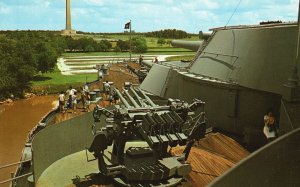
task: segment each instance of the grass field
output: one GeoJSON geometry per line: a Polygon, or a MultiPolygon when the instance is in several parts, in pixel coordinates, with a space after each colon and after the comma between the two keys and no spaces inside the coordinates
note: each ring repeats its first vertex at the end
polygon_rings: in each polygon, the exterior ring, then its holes
{"type": "MultiPolygon", "coordinates": [[[[161,54],[166,55],[186,55],[195,54],[195,52],[193,51],[188,50],[179,48],[150,48],[147,53],[143,53],[142,55],[157,55],[161,54]]],[[[129,56],[129,52],[121,52],[115,53],[117,52],[84,52],[73,52],[69,53],[65,53],[61,55],[64,57],[68,57],[85,56],[114,56],[127,57],[129,56]]],[[[138,56],[141,54],[136,53],[132,53],[133,56],[138,56]]]]}
{"type": "MultiPolygon", "coordinates": [[[[56,93],[61,90],[65,90],[70,85],[77,87],[82,86],[86,81],[89,82],[97,79],[97,74],[90,74],[66,75],[62,75],[58,68],[56,66],[53,72],[38,74],[31,83],[32,83],[32,89],[38,92],[42,90],[47,92],[56,93]]],[[[140,36],[145,38],[147,42],[148,50],[145,54],[144,52],[143,55],[181,55],[178,57],[171,57],[167,59],[168,61],[181,60],[191,60],[196,52],[189,50],[181,48],[175,48],[168,44],[161,45],[157,44],[158,38],[152,37],[145,37],[136,33],[131,36],[140,36]]],[[[87,53],[83,52],[68,52],[61,55],[64,57],[89,56],[111,56],[128,57],[130,52],[91,52],[87,53]]],[[[120,35],[108,34],[106,35],[79,35],[75,36],[76,38],[85,37],[91,37],[97,40],[107,39],[114,40],[128,40],[130,35],[120,35]]],[[[182,39],[185,40],[199,40],[196,36],[192,36],[194,37],[182,39]]],[[[140,54],[133,53],[132,56],[139,56],[140,54]]],[[[170,41],[173,39],[165,39],[170,41]]]]}
{"type": "MultiPolygon", "coordinates": [[[[157,47],[148,47],[148,51],[145,53],[142,54],[145,55],[162,54],[167,55],[186,55],[195,54],[195,52],[187,49],[181,48],[176,48],[168,46],[159,46],[157,47]]],[[[113,52],[68,52],[61,55],[64,57],[85,56],[118,56],[122,57],[125,56],[129,56],[129,52],[117,52],[119,53],[113,52]]],[[[137,56],[141,54],[136,53],[132,53],[133,56],[137,56]]]]}
{"type": "Polygon", "coordinates": [[[33,81],[31,82],[32,86],[32,91],[35,93],[47,92],[48,93],[57,93],[61,91],[65,91],[69,86],[71,86],[77,89],[78,89],[83,86],[86,82],[86,81],[89,82],[93,81],[97,79],[97,74],[88,74],[68,75],[62,75],[60,71],[56,66],[54,71],[42,74],[40,74],[36,75],[33,81]]]}
{"type": "Polygon", "coordinates": [[[53,72],[43,73],[45,74],[40,74],[36,75],[33,81],[31,82],[33,86],[41,86],[56,85],[75,84],[81,84],[87,82],[85,81],[89,82],[97,79],[97,74],[87,74],[69,75],[65,75],[61,74],[60,70],[56,66],[53,72]]]}
{"type": "MultiPolygon", "coordinates": [[[[89,37],[94,39],[98,41],[103,40],[129,40],[129,34],[123,35],[111,34],[108,34],[104,35],[78,35],[74,37],[76,38],[89,37]]],[[[132,37],[142,37],[146,39],[147,45],[149,47],[161,47],[161,45],[157,44],[157,42],[159,38],[153,37],[145,37],[144,35],[136,33],[134,33],[133,32],[132,37]]],[[[199,40],[198,36],[192,36],[189,38],[184,38],[179,40],[198,41],[200,41],[199,40]]],[[[165,38],[166,41],[170,41],[175,40],[177,39],[165,38]]],[[[164,47],[172,47],[167,44],[164,45],[164,47]]]]}
{"type": "MultiPolygon", "coordinates": [[[[188,55],[193,54],[196,52],[187,49],[181,48],[175,48],[173,47],[169,44],[165,44],[161,45],[157,43],[158,38],[154,37],[144,37],[142,34],[134,33],[133,32],[132,37],[133,37],[137,36],[145,38],[147,43],[148,49],[147,53],[142,53],[145,55],[149,54],[150,55],[160,54],[169,55],[188,55]]],[[[62,55],[63,57],[84,56],[115,56],[129,56],[129,52],[94,52],[85,53],[77,52],[67,52],[62,55]]],[[[111,40],[129,40],[129,34],[124,34],[120,35],[111,33],[113,34],[93,35],[79,35],[75,36],[75,38],[90,37],[98,41],[106,39],[111,40]]],[[[185,38],[181,40],[191,40],[196,41],[200,39],[196,36],[192,36],[189,38],[185,38]]],[[[171,41],[175,39],[170,39],[166,38],[165,41],[171,41]]],[[[139,54],[134,54],[133,52],[133,55],[141,55],[139,54]]]]}

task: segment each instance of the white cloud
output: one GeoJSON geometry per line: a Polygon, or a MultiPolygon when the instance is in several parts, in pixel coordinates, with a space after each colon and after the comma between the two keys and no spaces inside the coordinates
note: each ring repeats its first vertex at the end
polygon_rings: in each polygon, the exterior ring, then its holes
{"type": "MultiPolygon", "coordinates": [[[[182,1],[178,0],[71,0],[72,14],[72,22],[75,29],[80,29],[84,31],[103,32],[123,32],[123,27],[125,22],[131,19],[137,32],[149,31],[167,28],[176,28],[196,33],[200,30],[206,31],[211,28],[224,26],[227,22],[235,8],[239,0],[186,0],[182,1]]],[[[0,24],[0,28],[6,29],[29,29],[31,26],[43,28],[64,28],[65,4],[65,0],[0,0],[0,11],[1,17],[0,24]],[[5,28],[6,24],[11,26],[9,28],[5,28]]],[[[230,25],[255,24],[265,20],[270,20],[295,21],[297,18],[298,0],[243,0],[229,24],[230,25]]]]}

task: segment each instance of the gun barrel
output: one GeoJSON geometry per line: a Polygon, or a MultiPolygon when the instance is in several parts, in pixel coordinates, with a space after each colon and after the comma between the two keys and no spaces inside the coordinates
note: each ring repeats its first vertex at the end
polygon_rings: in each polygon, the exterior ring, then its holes
{"type": "Polygon", "coordinates": [[[118,89],[114,89],[117,94],[119,97],[121,101],[126,107],[127,108],[132,108],[132,107],[122,95],[118,89]]]}
{"type": "Polygon", "coordinates": [[[199,39],[207,40],[212,34],[212,33],[207,32],[199,31],[199,39]]]}
{"type": "Polygon", "coordinates": [[[202,45],[203,41],[193,41],[177,40],[173,40],[171,43],[172,46],[175,47],[183,48],[188,49],[195,51],[197,51],[201,45],[202,45]]]}
{"type": "Polygon", "coordinates": [[[143,59],[142,64],[148,67],[149,68],[151,68],[152,67],[154,63],[150,61],[146,60],[144,60],[143,59]]]}
{"type": "Polygon", "coordinates": [[[125,93],[131,102],[134,106],[136,108],[140,108],[140,107],[137,103],[128,92],[128,91],[123,88],[124,93],[125,93]]]}
{"type": "Polygon", "coordinates": [[[143,92],[145,91],[142,91],[139,87],[138,89],[139,91],[148,102],[152,107],[156,107],[157,105],[156,106],[154,102],[153,104],[153,101],[143,92]]]}

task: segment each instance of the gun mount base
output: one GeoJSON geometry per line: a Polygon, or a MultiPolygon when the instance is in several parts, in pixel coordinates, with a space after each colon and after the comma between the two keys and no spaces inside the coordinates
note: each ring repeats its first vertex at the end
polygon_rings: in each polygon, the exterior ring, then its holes
{"type": "Polygon", "coordinates": [[[157,159],[153,151],[147,146],[147,142],[143,141],[133,141],[126,143],[126,151],[124,155],[124,159],[122,164],[115,165],[111,154],[112,152],[113,146],[109,146],[104,152],[104,161],[107,168],[105,175],[111,176],[115,182],[120,185],[129,186],[139,186],[139,184],[145,184],[153,186],[173,186],[177,184],[182,180],[183,176],[186,176],[191,170],[191,166],[185,163],[184,157],[180,156],[168,157],[160,159],[157,159]]]}
{"type": "MultiPolygon", "coordinates": [[[[146,183],[148,185],[152,187],[170,187],[179,185],[182,181],[184,179],[180,178],[171,178],[169,179],[164,181],[148,184],[150,183],[146,183]]],[[[134,186],[145,186],[145,183],[129,183],[125,182],[123,179],[119,178],[114,178],[114,182],[115,181],[117,185],[129,187],[134,186]]]]}
{"type": "Polygon", "coordinates": [[[195,99],[191,105],[181,100],[168,99],[167,105],[160,106],[155,103],[140,89],[134,90],[130,88],[124,90],[123,95],[119,90],[115,90],[124,105],[115,105],[111,110],[97,106],[93,112],[95,120],[99,122],[102,115],[106,117],[105,121],[106,125],[94,133],[94,139],[88,151],[94,154],[95,158],[98,159],[98,167],[102,175],[110,177],[120,185],[127,186],[173,186],[179,183],[183,177],[188,175],[191,171],[191,165],[186,162],[191,148],[195,141],[204,137],[206,127],[205,123],[204,108],[205,103],[200,100],[195,99]],[[170,149],[178,146],[185,146],[184,152],[179,155],[171,155],[170,149]],[[140,98],[144,98],[147,102],[143,102],[140,98]]]}

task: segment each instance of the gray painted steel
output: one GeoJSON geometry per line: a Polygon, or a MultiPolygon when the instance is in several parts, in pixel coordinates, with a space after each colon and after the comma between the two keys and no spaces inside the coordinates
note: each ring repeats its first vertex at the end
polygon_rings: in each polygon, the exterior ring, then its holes
{"type": "Polygon", "coordinates": [[[264,147],[260,149],[253,153],[244,160],[224,174],[224,175],[218,178],[208,186],[215,187],[231,187],[238,186],[236,187],[245,186],[300,186],[300,179],[299,175],[300,167],[300,143],[299,139],[300,135],[300,127],[264,147]]]}
{"type": "Polygon", "coordinates": [[[297,25],[288,25],[266,28],[251,28],[222,30],[218,30],[203,52],[191,68],[190,72],[217,78],[223,80],[236,82],[240,85],[246,87],[279,94],[284,94],[285,92],[283,84],[285,84],[290,76],[295,62],[297,30],[297,25]]]}
{"type": "Polygon", "coordinates": [[[201,44],[202,46],[203,41],[192,41],[176,40],[172,40],[171,45],[174,47],[184,48],[189,49],[195,51],[197,51],[200,46],[201,44]]]}
{"type": "Polygon", "coordinates": [[[155,64],[154,63],[150,71],[145,79],[141,85],[141,89],[147,90],[149,92],[159,96],[163,96],[164,94],[164,88],[166,84],[167,79],[169,74],[170,69],[167,67],[161,65],[155,64]]]}
{"type": "MultiPolygon", "coordinates": [[[[232,84],[221,82],[203,77],[193,75],[186,72],[181,72],[174,69],[169,69],[170,73],[160,81],[150,85],[142,83],[141,88],[149,92],[168,98],[179,98],[188,102],[190,102],[195,98],[200,99],[206,103],[205,107],[206,115],[211,126],[220,128],[224,130],[243,135],[247,143],[254,145],[263,145],[265,139],[262,133],[263,125],[263,117],[267,108],[271,106],[275,109],[275,115],[278,120],[279,118],[279,112],[281,96],[277,94],[264,92],[242,87],[232,84]],[[164,87],[165,92],[152,92],[157,89],[157,87],[164,87]],[[167,84],[163,85],[167,80],[169,80],[167,84]]],[[[161,66],[155,64],[148,75],[154,76],[156,74],[151,74],[152,69],[154,71],[161,66]]],[[[155,78],[158,79],[158,73],[155,78]]]]}
{"type": "Polygon", "coordinates": [[[172,67],[164,67],[164,72],[161,66],[154,64],[144,82],[141,84],[141,88],[151,93],[167,98],[176,98],[190,102],[194,97],[206,102],[206,115],[211,126],[220,128],[227,131],[238,134],[243,136],[245,142],[252,145],[260,146],[265,143],[265,138],[262,132],[264,124],[263,117],[268,108],[273,108],[277,120],[280,124],[280,130],[285,129],[281,133],[286,133],[298,126],[292,123],[300,124],[299,120],[288,119],[297,115],[292,115],[294,110],[290,105],[286,105],[286,112],[284,113],[282,107],[282,96],[290,91],[284,85],[291,75],[295,62],[297,26],[290,24],[273,27],[257,27],[253,28],[249,27],[216,30],[215,34],[199,57],[190,69],[182,70],[172,67]]]}
{"type": "Polygon", "coordinates": [[[91,127],[94,122],[91,112],[78,117],[50,126],[44,129],[35,136],[32,143],[33,160],[33,164],[34,178],[36,182],[43,172],[46,169],[53,163],[58,160],[70,154],[83,150],[90,145],[93,139],[92,131],[91,127]]]}

